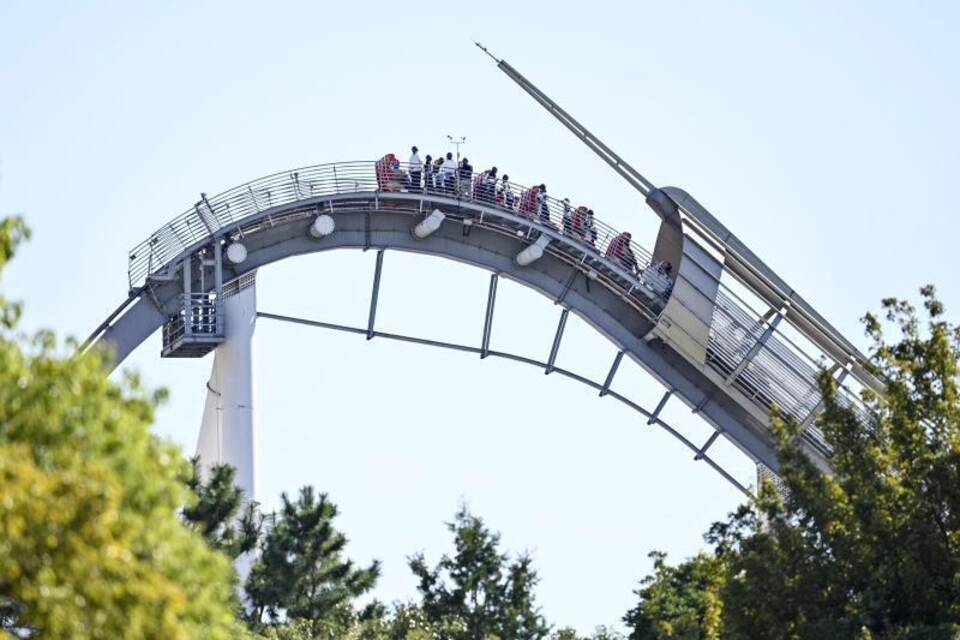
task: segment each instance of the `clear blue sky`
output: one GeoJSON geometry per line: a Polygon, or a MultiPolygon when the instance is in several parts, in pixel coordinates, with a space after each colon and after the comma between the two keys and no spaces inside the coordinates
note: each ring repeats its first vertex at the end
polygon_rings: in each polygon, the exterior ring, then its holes
{"type": "MultiPolygon", "coordinates": [[[[27,302],[25,324],[84,337],[126,295],[126,250],[197,199],[270,172],[320,162],[373,158],[417,144],[427,153],[445,151],[445,134],[467,135],[465,152],[478,167],[495,164],[522,182],[546,182],[554,193],[591,204],[599,216],[651,246],[656,223],[639,196],[508,80],[470,42],[477,38],[526,74],[652,179],[688,189],[852,339],[863,344],[858,318],[886,295],[912,295],[921,283],[936,282],[953,318],[960,303],[956,244],[960,229],[953,190],[960,167],[958,3],[831,2],[592,2],[573,12],[555,3],[359,3],[131,2],[49,3],[7,1],[0,5],[0,211],[25,213],[36,235],[5,277],[4,291],[27,302]]],[[[663,548],[676,560],[703,547],[701,533],[738,503],[741,496],[667,435],[649,428],[628,409],[565,380],[518,365],[260,321],[256,339],[261,497],[269,507],[280,492],[313,483],[340,503],[352,558],[385,562],[377,596],[389,601],[415,595],[405,556],[422,549],[433,560],[449,547],[443,524],[463,499],[502,534],[507,548],[532,551],[541,573],[540,600],[550,621],[583,629],[616,621],[633,602],[631,590],[649,568],[648,551],[663,548]]],[[[474,342],[479,339],[487,274],[432,258],[387,254],[379,318],[382,329],[474,342]]],[[[374,255],[358,253],[318,254],[262,270],[258,298],[262,310],[363,324],[374,255]]],[[[152,384],[170,387],[173,400],[160,412],[156,430],[193,452],[210,361],[160,361],[157,336],[128,361],[152,384]]],[[[498,301],[494,345],[544,358],[559,310],[534,294],[507,283],[498,301]]],[[[602,378],[615,350],[573,320],[559,358],[562,365],[602,378]]],[[[632,364],[618,378],[617,388],[651,405],[661,390],[632,364]]],[[[709,435],[697,419],[674,405],[667,415],[698,439],[709,435]]],[[[719,445],[719,456],[747,481],[752,467],[729,445],[719,445]]]]}

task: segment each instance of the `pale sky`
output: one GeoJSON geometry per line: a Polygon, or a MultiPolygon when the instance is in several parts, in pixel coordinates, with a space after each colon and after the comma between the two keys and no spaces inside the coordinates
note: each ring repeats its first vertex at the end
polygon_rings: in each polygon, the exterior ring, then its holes
{"type": "MultiPolygon", "coordinates": [[[[912,296],[922,283],[936,283],[953,319],[960,301],[955,244],[960,228],[951,190],[960,168],[959,4],[948,2],[652,2],[530,3],[359,3],[131,2],[49,3],[6,1],[0,7],[0,213],[23,212],[36,234],[4,277],[4,291],[27,302],[25,326],[84,337],[126,296],[126,251],[198,199],[272,172],[331,161],[368,160],[418,144],[424,154],[446,152],[446,134],[467,136],[464,152],[479,169],[495,164],[521,183],[546,182],[552,194],[591,204],[599,217],[652,248],[657,219],[634,191],[473,48],[475,38],[520,70],[657,184],[685,187],[854,342],[866,348],[857,319],[886,295],[912,296]]],[[[612,399],[524,365],[260,320],[255,337],[260,498],[269,509],[281,493],[312,483],[339,503],[352,559],[385,563],[376,595],[386,601],[415,597],[415,584],[404,558],[422,549],[433,562],[450,547],[444,526],[463,499],[502,534],[506,549],[531,551],[540,571],[539,600],[549,621],[585,630],[617,621],[635,601],[631,591],[650,568],[647,552],[661,548],[677,561],[703,548],[702,533],[739,503],[741,495],[676,441],[612,399]]],[[[377,328],[427,337],[479,343],[488,273],[438,259],[387,252],[377,328]]],[[[259,272],[259,309],[358,326],[365,322],[375,254],[337,251],[283,262],[259,272]]],[[[160,360],[160,336],[153,336],[125,364],[173,395],[158,415],[156,431],[193,453],[211,360],[160,360]]],[[[546,359],[559,313],[550,300],[501,280],[492,347],[546,359]]],[[[614,347],[571,316],[557,364],[602,379],[615,353],[614,347]]],[[[663,391],[638,366],[624,362],[614,388],[651,407],[663,391]]],[[[740,479],[752,481],[752,464],[725,441],[711,449],[740,479]]],[[[700,442],[710,429],[675,402],[664,415],[700,442]]]]}

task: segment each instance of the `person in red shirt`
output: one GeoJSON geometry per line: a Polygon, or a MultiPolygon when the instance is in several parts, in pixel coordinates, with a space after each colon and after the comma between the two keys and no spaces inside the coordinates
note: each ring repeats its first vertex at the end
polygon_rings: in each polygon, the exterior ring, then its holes
{"type": "Polygon", "coordinates": [[[636,273],[638,269],[638,264],[630,246],[632,235],[628,232],[623,232],[616,236],[609,244],[604,255],[632,273],[636,273]]]}

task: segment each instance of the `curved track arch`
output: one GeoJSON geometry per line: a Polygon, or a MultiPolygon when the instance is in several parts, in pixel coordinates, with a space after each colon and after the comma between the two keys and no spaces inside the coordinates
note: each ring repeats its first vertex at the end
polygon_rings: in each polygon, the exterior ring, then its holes
{"type": "MultiPolygon", "coordinates": [[[[617,233],[600,222],[596,246],[563,231],[559,201],[550,200],[550,215],[522,214],[489,201],[460,197],[452,193],[402,192],[397,184],[385,184],[372,162],[315,166],[269,176],[208,199],[205,194],[193,208],[159,229],[130,253],[130,295],[87,340],[112,345],[117,365],[151,334],[183,313],[184,293],[223,293],[222,282],[238,281],[262,266],[296,255],[347,248],[378,250],[378,274],[384,250],[416,252],[456,260],[494,273],[493,278],[507,277],[542,294],[565,309],[578,315],[614,345],[616,358],[610,376],[623,356],[633,359],[666,388],[662,402],[653,412],[633,406],[656,423],[664,403],[674,395],[717,430],[701,447],[683,440],[702,459],[715,466],[705,453],[721,433],[755,461],[776,471],[778,464],[767,424],[767,405],[729,384],[738,373],[720,375],[680,352],[673,340],[655,329],[679,317],[664,312],[665,303],[681,314],[688,313],[687,302],[675,295],[665,301],[650,283],[603,254],[617,233]],[[414,227],[437,210],[445,216],[437,229],[424,238],[413,233],[414,227]],[[321,215],[333,217],[335,231],[319,239],[308,233],[312,223],[321,215]],[[224,246],[239,242],[246,248],[245,258],[235,264],[219,258],[224,246]],[[543,256],[524,266],[518,264],[517,254],[534,245],[543,247],[543,256]],[[209,276],[213,256],[217,256],[217,279],[209,276]]],[[[487,330],[479,346],[449,345],[421,339],[412,340],[489,354],[487,330]]],[[[562,319],[549,361],[535,364],[579,378],[554,366],[553,359],[562,331],[562,319]]],[[[679,281],[696,291],[697,283],[684,279],[684,269],[702,269],[694,259],[680,269],[679,281]]],[[[661,239],[678,232],[664,221],[656,249],[662,258],[661,239]]],[[[643,268],[653,257],[641,247],[632,245],[643,268]]],[[[807,442],[810,455],[822,463],[824,456],[813,439],[807,442]]],[[[365,333],[376,337],[374,303],[365,333]]],[[[686,329],[675,321],[673,336],[686,329]]],[[[496,353],[523,362],[522,357],[496,353]]],[[[702,349],[716,348],[701,342],[702,349]]]]}
{"type": "Polygon", "coordinates": [[[513,353],[464,344],[454,343],[364,328],[258,311],[257,317],[270,320],[307,326],[365,336],[369,339],[378,338],[476,354],[482,358],[495,357],[542,369],[547,374],[556,373],[598,391],[600,397],[609,396],[621,402],[641,415],[646,421],[645,425],[656,425],[666,431],[694,453],[694,460],[703,461],[736,488],[749,497],[753,496],[752,489],[740,482],[706,452],[661,417],[662,403],[652,409],[646,408],[625,395],[611,388],[612,382],[623,356],[623,352],[616,352],[610,372],[603,383],[552,363],[552,357],[556,354],[551,351],[551,359],[544,361],[513,353]]]}

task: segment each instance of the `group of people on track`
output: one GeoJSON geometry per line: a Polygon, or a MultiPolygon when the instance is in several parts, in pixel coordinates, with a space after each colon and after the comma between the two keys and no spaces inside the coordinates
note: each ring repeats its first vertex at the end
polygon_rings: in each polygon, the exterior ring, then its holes
{"type": "MultiPolygon", "coordinates": [[[[551,220],[551,207],[545,183],[538,185],[517,194],[507,174],[498,175],[498,168],[494,166],[477,173],[466,157],[456,160],[450,152],[435,158],[428,154],[421,160],[417,146],[412,146],[405,173],[401,170],[399,161],[394,154],[388,154],[377,162],[378,188],[382,191],[407,191],[413,193],[436,193],[472,200],[505,208],[550,227],[595,249],[599,233],[595,225],[593,209],[585,206],[573,207],[567,197],[560,204],[560,228],[551,220]]],[[[655,277],[668,282],[666,296],[672,286],[672,265],[666,260],[641,270],[631,246],[631,234],[623,231],[610,240],[603,255],[608,259],[646,280],[655,277]]]]}

